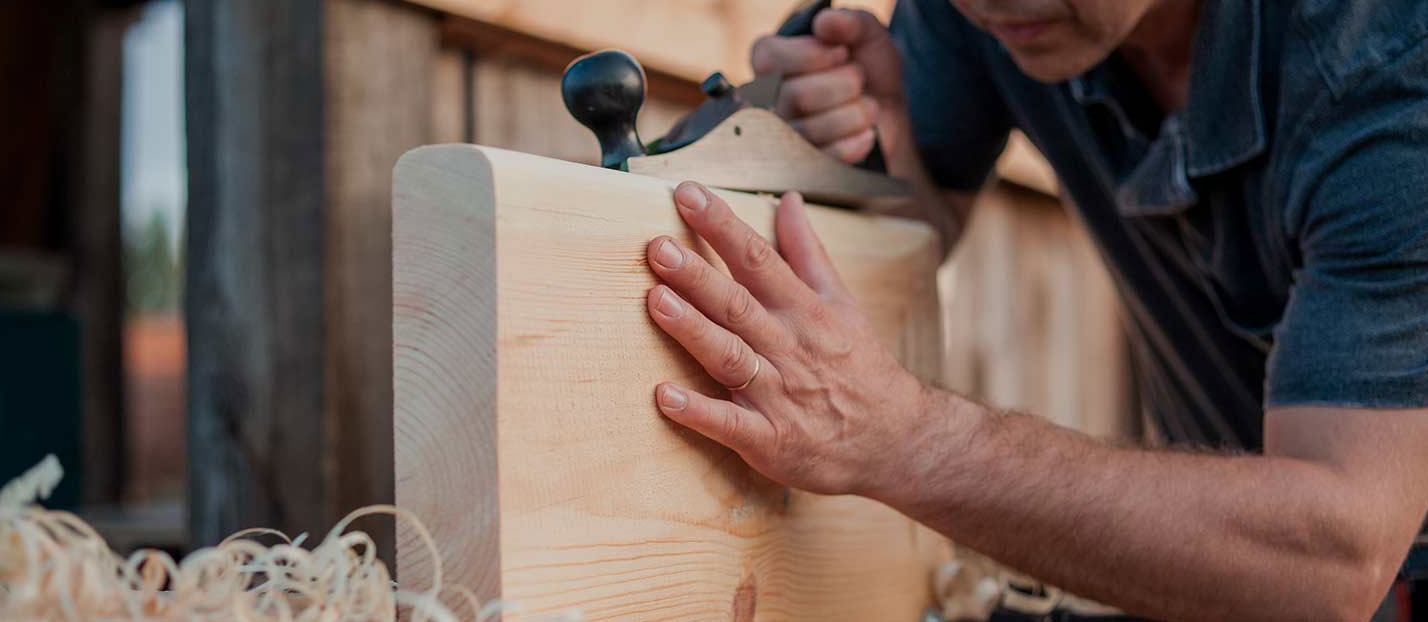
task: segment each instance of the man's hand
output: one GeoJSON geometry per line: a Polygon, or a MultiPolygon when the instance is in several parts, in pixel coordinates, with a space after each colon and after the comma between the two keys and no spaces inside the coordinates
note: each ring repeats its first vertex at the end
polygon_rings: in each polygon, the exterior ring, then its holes
{"type": "MultiPolygon", "coordinates": [[[[776,73],[786,76],[778,95],[776,111],[812,142],[831,155],[847,163],[858,162],[868,155],[876,140],[875,125],[879,126],[884,142],[900,138],[905,129],[901,124],[880,123],[880,116],[905,117],[901,59],[888,31],[873,15],[865,11],[833,9],[820,12],[814,20],[814,36],[792,37],[765,36],[755,42],[750,58],[757,74],[776,73]]],[[[884,152],[894,150],[885,144],[884,152]]]]}
{"type": "Polygon", "coordinates": [[[934,185],[922,165],[912,139],[912,128],[905,99],[901,56],[887,28],[867,11],[832,9],[819,12],[814,21],[814,36],[792,37],[765,36],[754,43],[751,61],[757,74],[778,73],[786,76],[778,94],[775,111],[818,148],[846,163],[861,162],[878,141],[889,173],[912,182],[913,192],[909,200],[884,202],[871,207],[876,212],[924,221],[938,233],[945,255],[963,232],[974,198],[970,193],[941,190],[934,185]]]}
{"type": "Polygon", "coordinates": [[[726,203],[698,184],[684,181],[673,193],[681,217],[725,260],[733,279],[714,268],[698,254],[665,235],[651,241],[647,250],[648,264],[665,284],[649,290],[648,313],[661,328],[679,342],[719,383],[731,388],[729,399],[703,395],[670,382],[656,388],[656,400],[663,414],[738,452],[754,469],[782,484],[825,494],[868,493],[888,478],[889,458],[906,447],[919,425],[924,388],[874,337],[809,224],[801,197],[787,193],[778,205],[775,224],[778,249],[734,215],[726,203]]]}

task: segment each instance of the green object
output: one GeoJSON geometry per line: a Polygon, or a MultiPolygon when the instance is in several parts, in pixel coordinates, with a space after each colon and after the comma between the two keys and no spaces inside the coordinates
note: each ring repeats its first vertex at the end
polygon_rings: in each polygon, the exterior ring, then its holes
{"type": "Polygon", "coordinates": [[[73,510],[80,501],[80,414],[81,410],[79,332],[77,320],[68,313],[0,310],[0,485],[24,472],[50,453],[56,454],[65,471],[64,479],[44,505],[49,508],[73,510]]]}

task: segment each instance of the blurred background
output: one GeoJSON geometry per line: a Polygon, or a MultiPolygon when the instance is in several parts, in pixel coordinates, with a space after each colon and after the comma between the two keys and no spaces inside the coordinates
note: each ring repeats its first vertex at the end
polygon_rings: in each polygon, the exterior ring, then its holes
{"type": "MultiPolygon", "coordinates": [[[[641,136],[650,141],[703,100],[697,83],[720,69],[736,83],[751,78],[747,55],[754,38],[773,31],[797,1],[775,0],[59,0],[0,4],[0,112],[8,123],[0,138],[0,420],[0,483],[53,452],[66,468],[66,480],[49,505],[79,511],[122,552],[143,545],[182,553],[252,525],[320,533],[353,507],[392,500],[390,170],[401,152],[429,142],[474,142],[587,163],[598,162],[597,142],[564,109],[558,90],[562,68],[580,53],[616,46],[632,53],[648,70],[649,97],[639,119],[641,136]]],[[[947,385],[1004,407],[1030,410],[1097,435],[1135,435],[1139,418],[1116,302],[1098,256],[1059,202],[1056,180],[1026,141],[1014,136],[966,239],[942,272],[947,385]]],[[[853,2],[887,18],[893,0],[853,2]]],[[[375,525],[379,546],[390,556],[390,527],[375,525]]]]}

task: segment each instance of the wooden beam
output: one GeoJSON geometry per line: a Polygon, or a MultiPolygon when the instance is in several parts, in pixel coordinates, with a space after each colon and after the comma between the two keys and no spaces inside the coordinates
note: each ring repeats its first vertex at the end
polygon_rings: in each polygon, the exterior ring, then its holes
{"type": "Polygon", "coordinates": [[[323,2],[319,0],[192,0],[185,5],[185,65],[189,167],[185,304],[190,364],[188,378],[189,526],[194,545],[210,545],[238,529],[262,524],[292,532],[324,533],[332,500],[329,428],[324,424],[327,323],[324,314],[326,168],[324,162],[323,2]]]}
{"type": "MultiPolygon", "coordinates": [[[[393,317],[397,502],[427,522],[442,554],[446,582],[521,604],[508,620],[540,619],[575,608],[588,620],[916,619],[930,602],[930,573],[946,553],[945,540],[889,508],[854,496],[824,497],[786,489],[759,476],[728,450],[664,419],[654,407],[651,391],[659,380],[674,380],[710,393],[721,391],[689,357],[649,321],[644,294],[655,282],[643,260],[646,241],[659,234],[674,234],[712,258],[683,225],[670,203],[673,182],[491,148],[446,144],[412,151],[397,164],[394,191],[393,317]]],[[[921,224],[815,207],[813,222],[845,280],[868,312],[874,330],[908,367],[931,381],[937,379],[942,354],[934,275],[939,258],[932,233],[921,224]]],[[[398,531],[398,577],[409,590],[430,586],[434,565],[409,529],[398,531]]],[[[769,197],[723,191],[738,213],[768,236],[773,222],[769,197]]]]}
{"type": "MultiPolygon", "coordinates": [[[[412,2],[451,14],[588,51],[614,47],[630,52],[650,69],[656,69],[697,83],[713,71],[721,71],[737,83],[753,78],[748,55],[753,41],[759,36],[773,32],[800,0],[707,0],[672,2],[665,0],[603,0],[599,2],[571,2],[564,0],[412,0],[412,2]]],[[[837,4],[871,9],[886,21],[894,0],[856,0],[837,4]]]]}
{"type": "MultiPolygon", "coordinates": [[[[443,41],[450,45],[470,50],[483,57],[516,59],[547,70],[559,76],[573,59],[593,50],[523,32],[495,24],[456,16],[447,16],[442,23],[443,41]]],[[[694,78],[666,71],[654,66],[645,66],[648,96],[679,105],[695,106],[703,102],[706,96],[699,90],[699,83],[704,77],[694,78]]]]}
{"type": "MultiPolygon", "coordinates": [[[[190,525],[195,544],[209,544],[239,528],[259,525],[319,534],[353,507],[392,501],[390,245],[391,165],[404,151],[432,140],[437,113],[460,109],[462,98],[437,71],[440,30],[435,12],[385,0],[315,0],[230,3],[202,0],[187,5],[190,184],[187,301],[190,342],[190,525]]],[[[391,522],[364,525],[384,556],[393,551],[391,522]]]]}

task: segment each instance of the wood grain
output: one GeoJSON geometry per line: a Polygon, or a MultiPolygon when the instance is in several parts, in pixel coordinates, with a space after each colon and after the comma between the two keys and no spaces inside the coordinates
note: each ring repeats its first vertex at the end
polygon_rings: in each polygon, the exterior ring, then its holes
{"type": "MultiPolygon", "coordinates": [[[[402,158],[394,174],[393,316],[397,501],[426,520],[442,548],[447,579],[523,605],[507,619],[533,619],[574,609],[590,620],[912,620],[930,603],[930,572],[946,553],[944,540],[890,509],[865,499],[811,495],[778,487],[749,470],[736,455],[663,419],[653,406],[652,388],[660,380],[676,380],[714,393],[719,388],[646,317],[643,295],[655,283],[644,263],[644,244],[659,233],[696,243],[671,206],[672,182],[489,148],[450,144],[414,150],[402,158]]],[[[919,224],[818,208],[814,224],[883,340],[924,378],[938,378],[941,345],[934,274],[938,260],[931,233],[919,224]]],[[[432,569],[408,531],[398,530],[398,579],[409,588],[428,584],[432,569]]],[[[721,192],[741,216],[767,234],[773,222],[768,197],[721,192]]]]}

